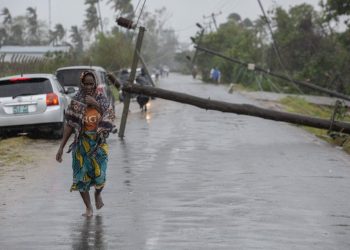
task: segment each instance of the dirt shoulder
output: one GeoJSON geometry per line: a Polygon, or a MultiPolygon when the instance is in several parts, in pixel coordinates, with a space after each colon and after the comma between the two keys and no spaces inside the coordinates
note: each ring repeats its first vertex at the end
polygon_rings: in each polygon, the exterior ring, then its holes
{"type": "Polygon", "coordinates": [[[57,149],[59,144],[59,140],[32,139],[26,136],[19,136],[0,140],[0,175],[3,175],[7,173],[13,171],[13,167],[16,166],[20,168],[28,168],[28,166],[34,167],[37,163],[41,161],[45,161],[51,159],[54,155],[57,149]]]}

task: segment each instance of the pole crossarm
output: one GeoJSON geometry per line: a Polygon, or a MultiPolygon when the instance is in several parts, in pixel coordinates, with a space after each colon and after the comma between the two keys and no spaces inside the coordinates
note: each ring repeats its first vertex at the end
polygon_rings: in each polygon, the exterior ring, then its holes
{"type": "MultiPolygon", "coordinates": [[[[328,94],[328,95],[333,97],[337,97],[344,100],[350,101],[350,97],[348,96],[332,90],[326,89],[311,83],[302,81],[294,80],[293,79],[294,83],[295,83],[301,86],[306,87],[310,89],[316,90],[322,93],[328,94]]],[[[226,56],[220,53],[197,45],[197,46],[194,47],[198,50],[200,50],[209,54],[217,56],[234,63],[240,64],[245,66],[248,67],[248,63],[241,61],[237,59],[226,56]]],[[[263,72],[264,73],[290,82],[291,81],[288,77],[270,71],[257,66],[255,66],[255,71],[263,72]]]]}
{"type": "Polygon", "coordinates": [[[164,99],[192,105],[207,110],[214,110],[218,111],[258,117],[271,120],[286,122],[294,124],[303,125],[328,130],[332,125],[332,130],[345,133],[350,134],[350,123],[335,121],[333,123],[329,120],[314,117],[310,117],[297,114],[270,110],[261,108],[247,104],[236,104],[208,99],[194,96],[188,94],[176,92],[154,87],[135,85],[128,84],[123,87],[123,90],[129,93],[143,94],[148,96],[157,97],[164,99]]]}

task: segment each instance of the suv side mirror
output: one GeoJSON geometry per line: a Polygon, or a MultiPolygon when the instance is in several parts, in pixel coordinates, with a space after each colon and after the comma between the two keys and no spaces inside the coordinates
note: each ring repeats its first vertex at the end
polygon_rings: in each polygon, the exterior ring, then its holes
{"type": "Polygon", "coordinates": [[[75,92],[75,91],[74,87],[68,87],[68,88],[65,92],[66,94],[70,94],[75,92]]]}

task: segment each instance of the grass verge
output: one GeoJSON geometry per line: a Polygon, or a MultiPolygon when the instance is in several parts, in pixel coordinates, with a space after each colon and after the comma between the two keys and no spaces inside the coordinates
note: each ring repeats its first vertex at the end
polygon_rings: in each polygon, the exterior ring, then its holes
{"type": "MultiPolygon", "coordinates": [[[[284,106],[286,111],[300,114],[308,116],[317,117],[325,119],[331,119],[333,112],[333,108],[330,107],[317,105],[308,103],[307,101],[301,98],[288,96],[280,100],[280,103],[284,106]]],[[[330,136],[327,130],[314,128],[305,126],[301,126],[306,130],[320,138],[334,145],[342,147],[345,152],[350,153],[350,136],[346,134],[338,133],[332,133],[332,136],[330,136]]],[[[350,121],[350,117],[347,113],[342,120],[344,121],[350,121]]]]}
{"type": "Polygon", "coordinates": [[[33,162],[33,158],[31,153],[26,150],[25,149],[28,144],[30,144],[30,139],[24,136],[19,136],[21,137],[17,137],[5,139],[1,139],[0,142],[0,165],[6,167],[6,166],[15,165],[24,165],[33,162]]]}

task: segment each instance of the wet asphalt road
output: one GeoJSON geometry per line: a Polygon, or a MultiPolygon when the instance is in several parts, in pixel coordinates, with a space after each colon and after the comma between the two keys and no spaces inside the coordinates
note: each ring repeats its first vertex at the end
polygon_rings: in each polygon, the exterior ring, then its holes
{"type": "MultiPolygon", "coordinates": [[[[71,178],[70,156],[65,154],[63,164],[57,164],[54,160],[55,150],[49,149],[45,152],[53,161],[42,161],[40,165],[21,172],[26,178],[10,182],[3,175],[0,180],[0,249],[226,249],[350,249],[350,157],[302,130],[290,125],[257,118],[204,110],[178,103],[157,99],[152,101],[148,113],[140,113],[134,103],[128,119],[125,141],[120,140],[115,134],[110,139],[110,157],[107,185],[103,193],[105,207],[90,219],[82,218],[83,205],[78,193],[69,193],[71,178]]],[[[239,103],[252,102],[238,94],[228,94],[225,87],[202,84],[186,76],[173,76],[167,79],[162,79],[160,87],[216,99],[239,103]]]]}

